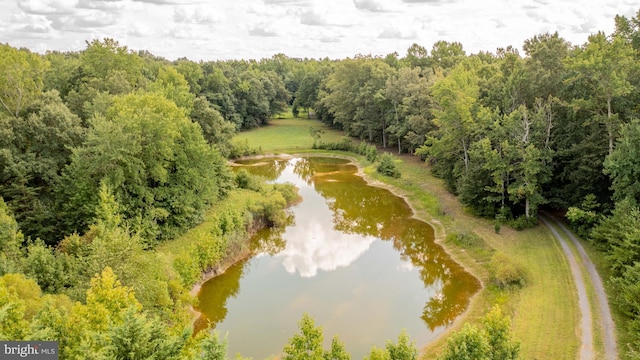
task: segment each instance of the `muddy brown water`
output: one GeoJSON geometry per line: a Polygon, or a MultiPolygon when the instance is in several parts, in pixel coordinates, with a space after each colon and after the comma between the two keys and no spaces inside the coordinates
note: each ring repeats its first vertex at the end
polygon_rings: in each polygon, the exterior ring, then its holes
{"type": "Polygon", "coordinates": [[[465,310],[471,297],[481,288],[478,280],[453,261],[434,240],[434,231],[430,225],[412,217],[412,212],[405,200],[384,189],[368,185],[357,173],[358,168],[347,160],[327,157],[293,157],[241,161],[238,167],[276,182],[290,182],[297,186],[303,201],[290,209],[291,224],[280,230],[264,229],[251,240],[257,255],[234,265],[224,273],[204,283],[198,295],[201,317],[198,321],[199,326],[211,322],[215,330],[228,338],[230,356],[239,353],[246,357],[261,359],[280,354],[288,339],[298,331],[297,323],[306,312],[323,328],[326,349],[336,334],[353,358],[360,358],[369,353],[372,346],[383,347],[387,340],[395,340],[404,328],[419,347],[433,340],[465,310]]]}

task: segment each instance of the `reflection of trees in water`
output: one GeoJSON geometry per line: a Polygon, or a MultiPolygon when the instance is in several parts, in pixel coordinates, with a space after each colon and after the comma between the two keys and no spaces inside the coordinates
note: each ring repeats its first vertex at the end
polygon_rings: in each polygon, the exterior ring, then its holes
{"type": "MultiPolygon", "coordinates": [[[[426,287],[435,289],[435,295],[426,302],[421,317],[432,331],[437,327],[450,324],[466,309],[469,299],[479,288],[478,281],[450,258],[439,245],[435,244],[433,230],[428,224],[413,218],[411,209],[403,199],[395,196],[385,189],[368,186],[362,178],[355,175],[356,168],[343,159],[311,157],[297,160],[294,166],[293,171],[323,196],[333,214],[334,228],[342,232],[376,237],[385,240],[391,240],[395,249],[399,251],[403,259],[408,260],[418,269],[420,278],[426,287]]],[[[215,325],[224,319],[227,313],[226,302],[228,298],[237,294],[245,262],[234,265],[234,270],[229,269],[220,284],[210,284],[217,289],[200,298],[203,302],[200,307],[206,309],[210,321],[215,325]]],[[[253,250],[275,254],[282,250],[286,244],[282,237],[284,228],[278,230],[269,229],[255,237],[253,250]]],[[[271,180],[277,179],[289,163],[286,159],[263,159],[264,165],[247,167],[252,174],[264,176],[271,180]]]]}
{"type": "Polygon", "coordinates": [[[286,226],[274,228],[265,228],[258,232],[251,240],[251,249],[254,254],[261,253],[266,253],[272,256],[284,250],[286,243],[282,236],[287,226],[295,225],[294,217],[291,213],[287,217],[286,226]]]}
{"type": "Polygon", "coordinates": [[[243,276],[248,258],[235,264],[225,271],[225,276],[218,276],[211,279],[204,283],[200,291],[198,309],[202,313],[196,322],[195,327],[195,332],[205,329],[210,324],[212,328],[225,319],[228,311],[226,305],[229,298],[237,296],[240,289],[240,280],[243,276]]]}
{"type": "Polygon", "coordinates": [[[479,287],[477,280],[465,271],[446,254],[442,248],[433,242],[434,236],[432,227],[425,222],[412,218],[412,211],[404,200],[391,194],[388,190],[376,187],[366,186],[365,181],[351,173],[333,173],[323,176],[316,171],[312,179],[316,189],[327,201],[333,215],[335,229],[345,232],[373,236],[385,240],[392,240],[394,245],[404,259],[408,259],[419,270],[419,275],[425,286],[436,289],[436,295],[425,304],[422,318],[432,331],[439,326],[450,324],[467,306],[469,298],[479,287]]]}
{"type": "Polygon", "coordinates": [[[418,268],[420,277],[426,287],[434,288],[436,294],[426,303],[421,317],[432,331],[439,326],[448,325],[465,310],[472,295],[479,287],[478,281],[450,258],[439,245],[434,243],[433,228],[428,224],[413,218],[403,220],[400,226],[401,230],[400,236],[393,239],[395,248],[399,251],[404,258],[408,258],[414,266],[418,268]]]}
{"type": "Polygon", "coordinates": [[[390,239],[398,235],[397,223],[412,215],[410,209],[402,199],[394,196],[387,190],[375,187],[367,186],[365,181],[351,173],[334,173],[326,176],[315,175],[314,180],[315,189],[327,200],[329,207],[333,213],[335,229],[347,233],[354,233],[373,236],[386,240],[390,239]]]}
{"type": "Polygon", "coordinates": [[[312,157],[310,158],[305,158],[297,159],[297,160],[292,171],[309,185],[312,185],[316,176],[326,176],[326,174],[333,174],[338,172],[355,173],[357,169],[354,165],[350,164],[350,161],[345,159],[333,158],[312,157]]]}
{"type": "MultiPolygon", "coordinates": [[[[210,324],[213,329],[225,319],[228,311],[226,305],[229,298],[237,296],[240,289],[240,281],[248,271],[250,267],[246,266],[250,258],[248,258],[233,265],[225,271],[224,276],[218,276],[211,279],[203,284],[198,297],[199,300],[198,309],[202,314],[196,321],[194,327],[195,332],[205,329],[210,324]]],[[[282,237],[286,227],[266,228],[261,230],[253,237],[250,245],[252,253],[256,253],[263,252],[272,255],[279,253],[285,248],[286,242],[282,237]]],[[[294,217],[290,214],[287,218],[287,225],[294,225],[294,217]]]]}
{"type": "Polygon", "coordinates": [[[248,160],[240,160],[235,163],[243,166],[236,167],[239,169],[246,169],[249,173],[263,177],[270,181],[273,181],[280,177],[282,173],[289,163],[289,159],[252,159],[248,160]]]}

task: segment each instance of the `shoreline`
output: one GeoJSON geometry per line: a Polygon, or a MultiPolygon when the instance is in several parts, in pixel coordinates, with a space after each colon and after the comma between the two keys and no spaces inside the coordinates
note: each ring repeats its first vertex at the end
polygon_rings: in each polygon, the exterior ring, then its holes
{"type": "MultiPolygon", "coordinates": [[[[469,298],[467,308],[440,334],[427,344],[420,345],[419,350],[422,355],[431,346],[439,342],[453,331],[459,328],[468,317],[471,311],[480,305],[480,296],[486,288],[484,278],[475,267],[471,266],[476,261],[467,255],[464,250],[449,246],[445,241],[446,235],[446,228],[444,224],[424,209],[419,211],[407,192],[396,186],[371,177],[364,171],[365,167],[360,163],[356,157],[342,154],[322,153],[287,153],[283,154],[264,154],[241,157],[233,160],[241,160],[271,158],[291,159],[297,157],[310,157],[314,156],[339,158],[347,160],[357,168],[356,175],[361,177],[368,185],[386,189],[396,196],[402,198],[412,211],[412,217],[428,224],[434,229],[434,243],[440,245],[447,254],[468,273],[478,280],[480,287],[476,293],[469,298]],[[469,257],[464,259],[461,257],[469,257]]],[[[230,267],[252,255],[248,252],[244,257],[236,259],[225,267],[216,268],[203,273],[203,279],[194,285],[190,293],[196,297],[203,283],[212,278],[222,274],[230,267]]],[[[194,323],[202,315],[191,306],[193,312],[198,315],[192,322],[194,323]]],[[[230,166],[239,166],[230,161],[230,166]]]]}

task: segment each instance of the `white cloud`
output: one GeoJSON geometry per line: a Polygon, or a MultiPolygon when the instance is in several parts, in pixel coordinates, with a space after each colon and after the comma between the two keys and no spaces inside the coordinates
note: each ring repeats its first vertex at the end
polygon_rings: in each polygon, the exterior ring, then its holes
{"type": "Polygon", "coordinates": [[[141,37],[147,37],[152,36],[155,32],[152,28],[146,25],[138,23],[136,23],[129,29],[128,34],[132,36],[141,37]]]}
{"type": "Polygon", "coordinates": [[[18,7],[27,13],[36,14],[70,14],[74,13],[75,7],[77,4],[77,0],[18,0],[17,3],[18,7]]]}
{"type": "Polygon", "coordinates": [[[312,221],[304,226],[297,226],[294,231],[287,231],[284,236],[287,240],[285,249],[274,257],[283,259],[283,265],[288,273],[294,273],[298,272],[303,277],[312,277],[317,275],[318,271],[333,271],[340,267],[345,267],[351,264],[370,248],[371,244],[377,239],[373,237],[332,232],[330,236],[326,231],[326,224],[312,221]]]}
{"type": "Polygon", "coordinates": [[[274,37],[278,36],[278,33],[272,30],[265,29],[265,25],[260,25],[258,26],[253,28],[248,31],[249,35],[253,36],[264,37],[274,37]]]}
{"type": "Polygon", "coordinates": [[[357,9],[372,12],[388,12],[391,11],[387,9],[382,3],[375,0],[353,0],[354,5],[357,9]]]}
{"type": "Polygon", "coordinates": [[[210,9],[202,7],[197,7],[175,6],[173,12],[173,20],[177,23],[211,24],[219,23],[223,20],[223,16],[219,12],[215,12],[210,9]]]}
{"type": "Polygon", "coordinates": [[[416,38],[416,34],[412,32],[406,32],[394,27],[386,27],[386,28],[382,30],[383,31],[379,33],[378,38],[383,39],[414,39],[416,38]]]}
{"type": "Polygon", "coordinates": [[[519,48],[524,41],[542,32],[557,32],[573,44],[583,44],[589,34],[601,30],[608,34],[613,31],[615,14],[634,16],[638,8],[636,0],[612,0],[597,6],[586,6],[578,0],[554,1],[546,0],[520,1],[496,0],[489,2],[462,0],[241,0],[218,2],[199,0],[18,0],[0,2],[0,32],[11,45],[36,49],[71,50],[96,36],[109,36],[130,47],[140,46],[161,56],[200,57],[207,59],[268,57],[279,52],[298,57],[323,57],[338,58],[351,57],[358,53],[380,55],[396,52],[404,54],[408,46],[415,42],[428,48],[437,40],[460,41],[469,53],[512,45],[519,48]],[[217,46],[208,46],[207,40],[218,39],[217,46]]]}

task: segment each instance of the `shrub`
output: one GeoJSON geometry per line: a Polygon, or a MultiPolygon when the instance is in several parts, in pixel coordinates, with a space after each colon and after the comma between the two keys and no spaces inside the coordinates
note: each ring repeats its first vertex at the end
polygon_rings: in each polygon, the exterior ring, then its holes
{"type": "Polygon", "coordinates": [[[390,153],[384,153],[380,158],[380,162],[377,168],[377,172],[390,177],[399,178],[401,175],[400,171],[397,167],[395,163],[394,158],[390,153]]]}
{"type": "Polygon", "coordinates": [[[373,145],[369,144],[365,142],[361,142],[357,149],[357,153],[366,157],[368,161],[373,162],[375,162],[377,157],[377,148],[373,145]]]}
{"type": "Polygon", "coordinates": [[[509,257],[502,253],[498,252],[493,255],[491,262],[491,271],[492,279],[500,288],[515,287],[522,287],[525,282],[524,273],[519,267],[515,265],[509,257]]]}
{"type": "Polygon", "coordinates": [[[312,147],[313,149],[334,150],[353,152],[357,152],[355,147],[352,141],[348,137],[344,137],[338,142],[331,142],[315,141],[312,147]]]}
{"type": "Polygon", "coordinates": [[[484,240],[474,233],[466,232],[462,232],[460,233],[451,233],[447,235],[446,240],[448,243],[452,243],[458,246],[466,248],[479,247],[484,247],[484,240]]]}
{"type": "Polygon", "coordinates": [[[511,227],[515,230],[520,231],[529,228],[534,227],[537,223],[538,218],[534,216],[527,218],[526,216],[522,215],[523,216],[520,216],[515,219],[509,221],[508,224],[511,227]]]}
{"type": "Polygon", "coordinates": [[[249,156],[261,154],[263,152],[261,147],[255,148],[250,147],[248,140],[244,139],[243,141],[236,141],[231,143],[229,147],[230,147],[229,152],[229,158],[232,159],[239,158],[245,156],[249,156]]]}
{"type": "Polygon", "coordinates": [[[466,323],[461,330],[453,333],[449,338],[443,352],[437,359],[441,360],[478,359],[490,359],[513,360],[518,358],[520,348],[520,344],[512,339],[510,332],[511,323],[509,318],[502,315],[500,308],[496,306],[487,314],[483,317],[482,322],[484,326],[480,327],[466,323]]]}
{"type": "Polygon", "coordinates": [[[263,186],[264,180],[256,176],[251,174],[245,169],[241,169],[236,173],[235,178],[235,182],[237,187],[254,191],[258,191],[258,192],[263,190],[263,186]]]}

